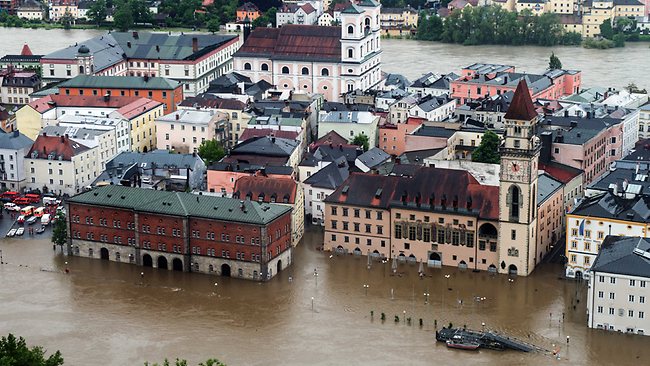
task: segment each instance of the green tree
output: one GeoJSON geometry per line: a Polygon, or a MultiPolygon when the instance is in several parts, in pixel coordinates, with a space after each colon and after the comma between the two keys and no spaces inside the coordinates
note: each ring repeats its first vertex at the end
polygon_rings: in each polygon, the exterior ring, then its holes
{"type": "Polygon", "coordinates": [[[363,134],[359,134],[354,137],[352,144],[355,145],[359,146],[363,148],[363,151],[368,151],[369,147],[369,140],[367,135],[363,134]]]}
{"type": "Polygon", "coordinates": [[[614,35],[612,40],[614,43],[614,47],[625,47],[625,35],[622,33],[616,33],[618,34],[614,35]]]}
{"type": "Polygon", "coordinates": [[[115,11],[113,16],[114,22],[115,27],[119,30],[124,32],[129,30],[134,24],[134,19],[131,7],[128,4],[128,0],[115,0],[115,11]]]}
{"type": "Polygon", "coordinates": [[[553,70],[562,69],[562,64],[559,58],[553,53],[552,53],[549,60],[549,69],[553,70]]]}
{"type": "MultiPolygon", "coordinates": [[[[64,246],[67,242],[68,238],[67,232],[66,219],[65,215],[61,212],[56,214],[56,219],[53,225],[52,237],[51,239],[53,244],[61,246],[62,252],[64,246]]],[[[0,365],[2,365],[1,361],[0,365]]]]}
{"type": "Polygon", "coordinates": [[[252,28],[261,27],[267,27],[268,24],[272,24],[273,27],[275,27],[276,21],[277,8],[273,7],[271,7],[261,16],[257,18],[251,23],[252,27],[252,28]]]}
{"type": "Polygon", "coordinates": [[[217,162],[222,159],[225,155],[224,149],[218,141],[214,140],[207,140],[202,142],[198,149],[198,155],[205,161],[206,165],[210,165],[215,162],[217,162]]]}
{"type": "Polygon", "coordinates": [[[60,19],[60,23],[63,25],[64,29],[70,29],[75,20],[74,18],[68,9],[67,8],[65,12],[63,15],[60,19]]]}
{"type": "Polygon", "coordinates": [[[64,360],[60,352],[56,351],[53,355],[46,357],[45,352],[42,347],[36,346],[30,349],[27,345],[25,339],[21,337],[17,338],[12,334],[10,334],[6,337],[2,337],[0,340],[0,365],[5,366],[58,366],[63,365],[64,360]]]}
{"type": "Polygon", "coordinates": [[[624,88],[627,89],[629,93],[634,93],[647,94],[647,93],[646,89],[640,89],[635,83],[631,82],[624,88]]]}
{"type": "Polygon", "coordinates": [[[472,154],[472,161],[477,162],[496,164],[500,163],[500,158],[499,151],[500,141],[499,136],[495,133],[488,130],[483,136],[480,144],[472,154]]]}
{"type": "Polygon", "coordinates": [[[91,21],[99,26],[106,19],[107,13],[107,5],[105,0],[97,0],[92,4],[87,13],[91,21]]]}
{"type": "Polygon", "coordinates": [[[207,23],[207,30],[213,33],[218,32],[220,29],[220,24],[218,18],[211,18],[207,23]]]}
{"type": "Polygon", "coordinates": [[[605,38],[608,39],[612,40],[614,35],[614,31],[612,25],[611,19],[607,19],[599,26],[600,30],[600,35],[605,38]]]}

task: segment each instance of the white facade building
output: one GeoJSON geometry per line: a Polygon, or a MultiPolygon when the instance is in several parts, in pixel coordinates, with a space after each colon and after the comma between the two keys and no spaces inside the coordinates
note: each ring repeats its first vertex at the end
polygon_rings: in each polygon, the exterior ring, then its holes
{"type": "Polygon", "coordinates": [[[212,110],[197,110],[183,109],[158,118],[155,121],[156,126],[157,148],[165,150],[174,150],[183,153],[190,153],[197,152],[201,143],[207,140],[216,140],[222,142],[226,141],[226,129],[228,124],[229,116],[225,113],[212,110]]]}
{"type": "Polygon", "coordinates": [[[26,154],[32,146],[33,141],[16,130],[9,133],[0,133],[0,188],[14,191],[19,190],[24,187],[26,176],[25,178],[24,160],[26,154]]]}
{"type": "Polygon", "coordinates": [[[650,331],[649,303],[650,299],[650,242],[645,238],[621,236],[608,236],[604,241],[599,253],[592,267],[587,297],[588,327],[593,328],[642,335],[648,335],[650,331]]]}
{"type": "Polygon", "coordinates": [[[369,147],[373,147],[377,145],[377,136],[378,124],[380,117],[370,112],[358,112],[330,112],[321,119],[318,124],[318,138],[322,137],[331,131],[335,131],[343,137],[347,138],[351,143],[357,135],[364,135],[368,136],[369,143],[369,147]]]}

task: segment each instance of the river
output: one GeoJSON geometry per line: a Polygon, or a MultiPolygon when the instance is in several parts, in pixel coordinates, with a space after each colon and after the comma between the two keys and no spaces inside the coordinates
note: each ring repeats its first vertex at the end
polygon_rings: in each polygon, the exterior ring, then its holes
{"type": "MultiPolygon", "coordinates": [[[[502,63],[516,66],[516,70],[521,72],[540,73],[547,67],[550,54],[554,52],[561,60],[565,68],[581,70],[583,74],[583,87],[600,86],[621,88],[633,82],[640,87],[650,89],[650,51],[649,44],[644,42],[636,43],[628,42],[623,49],[598,50],[572,46],[541,47],[533,46],[512,47],[506,46],[469,46],[409,40],[382,39],[383,52],[382,56],[383,70],[390,73],[401,73],[412,81],[430,71],[440,73],[459,72],[460,68],[476,62],[493,63],[502,63]]],[[[28,43],[34,54],[45,54],[103,33],[98,30],[54,30],[14,28],[0,28],[0,55],[19,53],[24,43],[28,43]]]]}
{"type": "MultiPolygon", "coordinates": [[[[400,264],[397,275],[391,275],[390,264],[373,263],[369,270],[365,258],[329,255],[316,249],[322,242],[322,231],[311,228],[294,254],[293,266],[265,284],[189,273],[171,272],[83,258],[66,257],[53,252],[48,238],[1,238],[0,243],[4,264],[0,264],[0,334],[13,333],[26,337],[30,344],[40,344],[50,351],[61,349],[68,365],[140,365],[144,362],[180,357],[196,362],[215,356],[230,365],[429,365],[433,364],[512,365],[637,365],[650,358],[650,337],[632,336],[587,329],[584,285],[561,279],[563,268],[557,264],[541,264],[530,277],[520,277],[509,283],[508,277],[447,268],[426,270],[426,278],[419,279],[416,265],[400,264]],[[524,339],[546,349],[561,346],[559,362],[548,354],[486,351],[470,352],[451,350],[434,340],[434,321],[439,327],[450,322],[476,329],[484,326],[524,339]],[[404,316],[413,318],[411,326],[404,322],[404,316]],[[379,319],[382,312],[386,314],[386,322],[379,319]],[[421,317],[425,325],[417,325],[421,317]]],[[[467,47],[410,41],[384,40],[386,71],[401,72],[412,79],[425,71],[448,72],[475,61],[506,62],[535,71],[541,70],[553,49],[568,67],[584,69],[585,83],[621,85],[632,79],[639,85],[648,85],[648,51],[644,45],[633,45],[615,53],[575,48],[547,48],[467,47]],[[611,65],[606,57],[618,60],[611,65]]],[[[99,33],[89,31],[0,29],[0,53],[17,53],[26,41],[35,53],[46,53],[99,33]]],[[[6,232],[8,217],[0,218],[0,233],[6,232]]]]}

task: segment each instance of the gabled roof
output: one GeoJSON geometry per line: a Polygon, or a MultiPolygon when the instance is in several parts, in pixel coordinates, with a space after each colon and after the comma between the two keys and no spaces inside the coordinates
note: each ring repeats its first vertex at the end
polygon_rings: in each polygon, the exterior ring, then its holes
{"type": "Polygon", "coordinates": [[[146,98],[140,98],[116,110],[117,113],[130,120],[140,115],[158,107],[162,105],[162,103],[146,98]]]}
{"type": "Polygon", "coordinates": [[[30,48],[27,43],[25,43],[21,51],[20,55],[25,56],[32,56],[33,54],[30,48]]]}
{"type": "Polygon", "coordinates": [[[75,156],[89,149],[88,147],[72,140],[64,136],[46,136],[41,134],[36,139],[30,150],[27,153],[25,157],[30,158],[47,159],[51,156],[53,160],[60,160],[71,161],[73,156],[75,156]]]}
{"type": "Polygon", "coordinates": [[[373,147],[373,148],[364,153],[357,157],[357,160],[367,167],[371,169],[378,166],[382,164],[391,158],[391,156],[383,150],[377,147],[373,147]]]}
{"type": "Polygon", "coordinates": [[[531,98],[529,89],[525,80],[521,79],[518,84],[507,112],[504,117],[505,119],[525,121],[530,121],[537,117],[537,113],[531,98]]]}
{"type": "Polygon", "coordinates": [[[537,205],[539,206],[555,192],[563,186],[563,183],[555,179],[548,174],[544,173],[538,176],[538,190],[537,205]]]}
{"type": "Polygon", "coordinates": [[[240,141],[245,141],[252,138],[258,137],[275,136],[275,137],[289,139],[293,140],[298,139],[299,133],[295,131],[278,130],[270,129],[264,129],[246,128],[242,133],[239,138],[240,141]]]}
{"type": "Polygon", "coordinates": [[[265,28],[259,27],[253,30],[244,44],[234,55],[234,57],[259,57],[270,58],[274,60],[317,61],[328,61],[339,62],[341,58],[340,35],[341,27],[323,27],[319,26],[287,24],[280,28],[265,28]]]}
{"type": "Polygon", "coordinates": [[[650,241],[646,238],[608,235],[603,241],[598,254],[591,268],[595,272],[602,272],[622,275],[644,277],[650,277],[650,241]]]}
{"type": "Polygon", "coordinates": [[[68,202],[81,204],[124,208],[136,211],[187,217],[198,217],[224,221],[249,223],[259,225],[268,224],[291,210],[290,206],[246,201],[241,203],[239,199],[202,195],[202,196],[189,193],[163,191],[113,185],[103,186],[87,192],[79,194],[68,199],[68,202]]]}
{"type": "Polygon", "coordinates": [[[553,162],[545,163],[540,161],[538,165],[539,170],[542,170],[549,175],[555,179],[565,184],[569,183],[572,180],[583,173],[582,170],[563,164],[557,162],[553,162]]]}
{"type": "Polygon", "coordinates": [[[349,167],[346,161],[343,157],[341,157],[334,160],[334,161],[312,175],[303,182],[304,184],[319,188],[335,189],[341,185],[349,176],[349,167]]]}
{"type": "Polygon", "coordinates": [[[16,130],[8,133],[0,132],[0,149],[13,150],[18,150],[22,149],[27,150],[33,145],[33,141],[23,134],[16,130]]]}
{"type": "Polygon", "coordinates": [[[332,130],[324,135],[316,141],[310,145],[310,149],[313,153],[320,145],[325,145],[340,146],[338,145],[353,146],[348,144],[348,140],[340,135],[336,131],[332,130]]]}
{"type": "Polygon", "coordinates": [[[299,142],[295,140],[276,137],[264,136],[259,137],[255,137],[247,140],[233,147],[231,151],[231,155],[255,155],[273,157],[289,157],[298,146],[299,142]]]}
{"type": "Polygon", "coordinates": [[[618,196],[609,191],[597,196],[584,198],[576,208],[571,213],[577,215],[597,218],[616,219],[627,221],[645,223],[650,221],[650,197],[644,195],[635,197],[631,199],[627,199],[618,196]]]}
{"type": "Polygon", "coordinates": [[[387,209],[400,178],[395,176],[383,176],[375,174],[359,173],[352,173],[346,181],[340,185],[338,189],[327,197],[323,202],[332,203],[337,203],[356,206],[373,207],[387,209]]]}
{"type": "Polygon", "coordinates": [[[254,4],[250,2],[245,2],[243,5],[236,9],[239,11],[252,12],[258,11],[259,13],[259,8],[254,4]]]}
{"type": "Polygon", "coordinates": [[[261,197],[262,202],[268,202],[286,203],[295,204],[297,189],[297,184],[293,179],[268,177],[262,176],[243,176],[236,180],[234,187],[234,197],[241,199],[247,198],[250,194],[250,200],[259,202],[261,197]]]}

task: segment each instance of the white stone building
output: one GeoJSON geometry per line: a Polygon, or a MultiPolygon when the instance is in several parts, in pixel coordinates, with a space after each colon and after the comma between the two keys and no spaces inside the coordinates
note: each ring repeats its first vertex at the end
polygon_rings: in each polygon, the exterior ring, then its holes
{"type": "Polygon", "coordinates": [[[369,147],[373,147],[377,145],[377,136],[378,124],[380,117],[370,112],[358,112],[330,112],[321,119],[318,124],[318,138],[322,137],[331,131],[335,131],[343,137],[347,138],[351,143],[357,135],[364,135],[368,136],[369,143],[369,147]]]}
{"type": "Polygon", "coordinates": [[[8,133],[0,133],[0,188],[4,190],[19,190],[24,187],[26,177],[25,176],[24,161],[26,153],[31,148],[33,141],[15,129],[15,131],[8,133]]]}
{"type": "Polygon", "coordinates": [[[592,328],[642,335],[648,335],[650,328],[650,318],[646,313],[650,311],[647,301],[650,301],[650,241],[645,238],[612,235],[606,237],[592,266],[587,298],[588,326],[592,328]]]}
{"type": "Polygon", "coordinates": [[[226,142],[226,129],[228,124],[229,118],[227,114],[213,110],[205,110],[183,109],[155,119],[157,143],[158,149],[171,150],[177,151],[182,153],[197,152],[201,143],[207,140],[216,140],[220,142],[226,142]]]}

